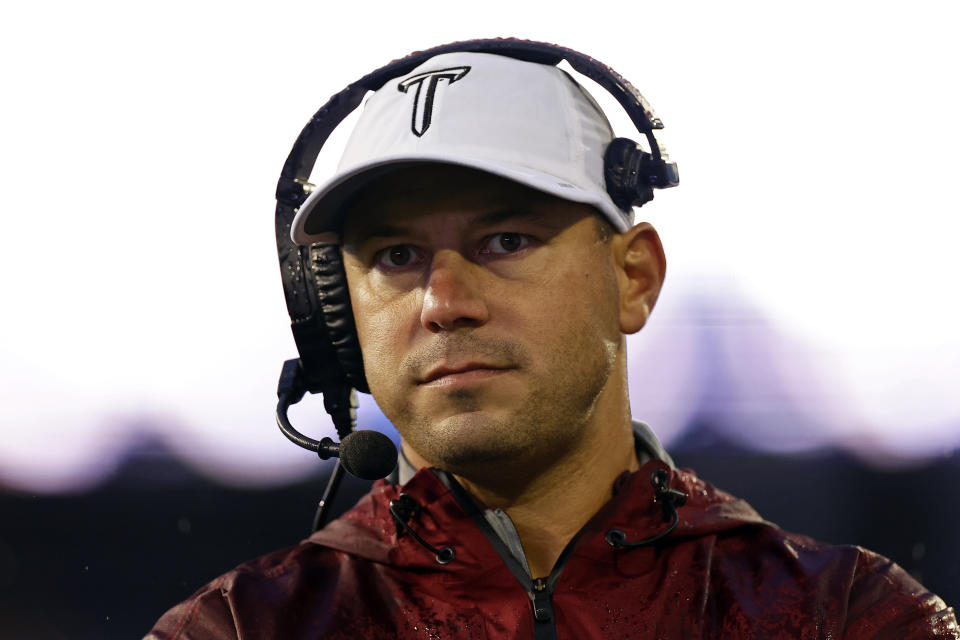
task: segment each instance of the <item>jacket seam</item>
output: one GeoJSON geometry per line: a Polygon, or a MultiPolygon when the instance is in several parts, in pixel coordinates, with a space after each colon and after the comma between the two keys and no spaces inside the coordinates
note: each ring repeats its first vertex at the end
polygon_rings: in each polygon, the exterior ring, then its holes
{"type": "MultiPolygon", "coordinates": [[[[170,637],[171,640],[177,640],[183,631],[194,618],[204,600],[203,595],[201,597],[194,599],[189,609],[174,628],[170,637]]],[[[219,580],[216,588],[221,598],[224,598],[224,589],[220,584],[223,580],[219,580]]],[[[212,585],[205,595],[213,593],[214,588],[212,585]]],[[[233,621],[236,630],[236,620],[233,621]]]]}

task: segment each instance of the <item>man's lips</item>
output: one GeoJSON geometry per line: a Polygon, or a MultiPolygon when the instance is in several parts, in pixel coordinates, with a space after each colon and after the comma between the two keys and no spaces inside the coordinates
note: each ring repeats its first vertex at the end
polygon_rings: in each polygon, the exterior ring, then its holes
{"type": "Polygon", "coordinates": [[[507,370],[512,367],[508,367],[485,363],[473,362],[461,363],[463,364],[451,365],[446,364],[436,366],[430,369],[418,383],[422,385],[428,384],[449,376],[456,376],[470,372],[478,372],[472,377],[480,377],[481,374],[507,370]]]}

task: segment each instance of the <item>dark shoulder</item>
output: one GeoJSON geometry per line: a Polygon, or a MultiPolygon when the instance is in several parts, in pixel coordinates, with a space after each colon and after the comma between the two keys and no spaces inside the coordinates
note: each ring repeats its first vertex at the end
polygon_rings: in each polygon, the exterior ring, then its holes
{"type": "Polygon", "coordinates": [[[715,596],[727,601],[748,602],[749,606],[733,607],[748,615],[750,609],[774,614],[771,618],[788,619],[803,611],[821,628],[829,628],[835,636],[849,639],[870,638],[960,638],[954,611],[895,563],[884,556],[858,546],[827,544],[803,535],[786,532],[769,523],[757,523],[718,535],[715,551],[715,596]]]}
{"type": "MultiPolygon", "coordinates": [[[[166,612],[143,640],[184,640],[198,638],[217,640],[244,637],[243,631],[247,626],[262,629],[281,625],[286,611],[294,611],[307,602],[315,605],[327,598],[337,581],[342,553],[304,541],[297,545],[275,551],[243,563],[206,584],[189,597],[166,612]]],[[[283,628],[275,628],[277,638],[283,635],[283,628]]]]}
{"type": "Polygon", "coordinates": [[[859,547],[855,547],[859,552],[856,570],[852,580],[847,615],[847,638],[878,638],[893,637],[906,639],[921,638],[960,638],[960,631],[953,607],[947,607],[942,599],[928,590],[898,565],[884,556],[859,547]]]}

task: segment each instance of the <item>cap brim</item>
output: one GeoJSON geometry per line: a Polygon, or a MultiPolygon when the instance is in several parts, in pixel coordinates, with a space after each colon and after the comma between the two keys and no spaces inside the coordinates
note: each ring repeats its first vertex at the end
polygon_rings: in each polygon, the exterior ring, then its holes
{"type": "Polygon", "coordinates": [[[434,163],[453,164],[488,172],[560,198],[593,206],[600,210],[618,231],[626,231],[632,224],[632,212],[625,212],[617,207],[606,192],[581,188],[553,175],[519,166],[495,163],[443,154],[405,154],[383,157],[371,162],[356,166],[335,176],[312,192],[297,212],[291,228],[291,238],[298,244],[328,243],[340,244],[340,228],[343,222],[343,206],[347,200],[375,179],[397,169],[419,164],[434,163]]]}

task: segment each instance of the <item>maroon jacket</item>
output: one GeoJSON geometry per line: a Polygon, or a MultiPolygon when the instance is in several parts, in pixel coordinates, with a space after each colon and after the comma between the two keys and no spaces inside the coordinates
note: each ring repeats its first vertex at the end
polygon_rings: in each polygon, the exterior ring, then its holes
{"type": "Polygon", "coordinates": [[[550,577],[532,582],[455,480],[439,470],[422,469],[403,487],[381,481],[350,511],[297,546],[263,556],[221,576],[162,616],[147,640],[373,639],[524,638],[586,639],[755,638],[759,639],[960,638],[954,611],[889,560],[856,546],[831,546],[784,531],[762,519],[748,504],[701,481],[690,470],[676,470],[654,459],[632,474],[625,472],[615,481],[614,496],[568,546],[550,577]],[[650,480],[659,468],[672,488],[688,494],[675,530],[645,546],[630,548],[609,543],[611,529],[621,529],[627,542],[654,537],[668,529],[670,514],[650,480]],[[389,506],[403,493],[413,499],[394,503],[394,509],[416,536],[398,526],[389,506]],[[453,560],[441,565],[436,556],[445,547],[453,548],[453,560]]]}

